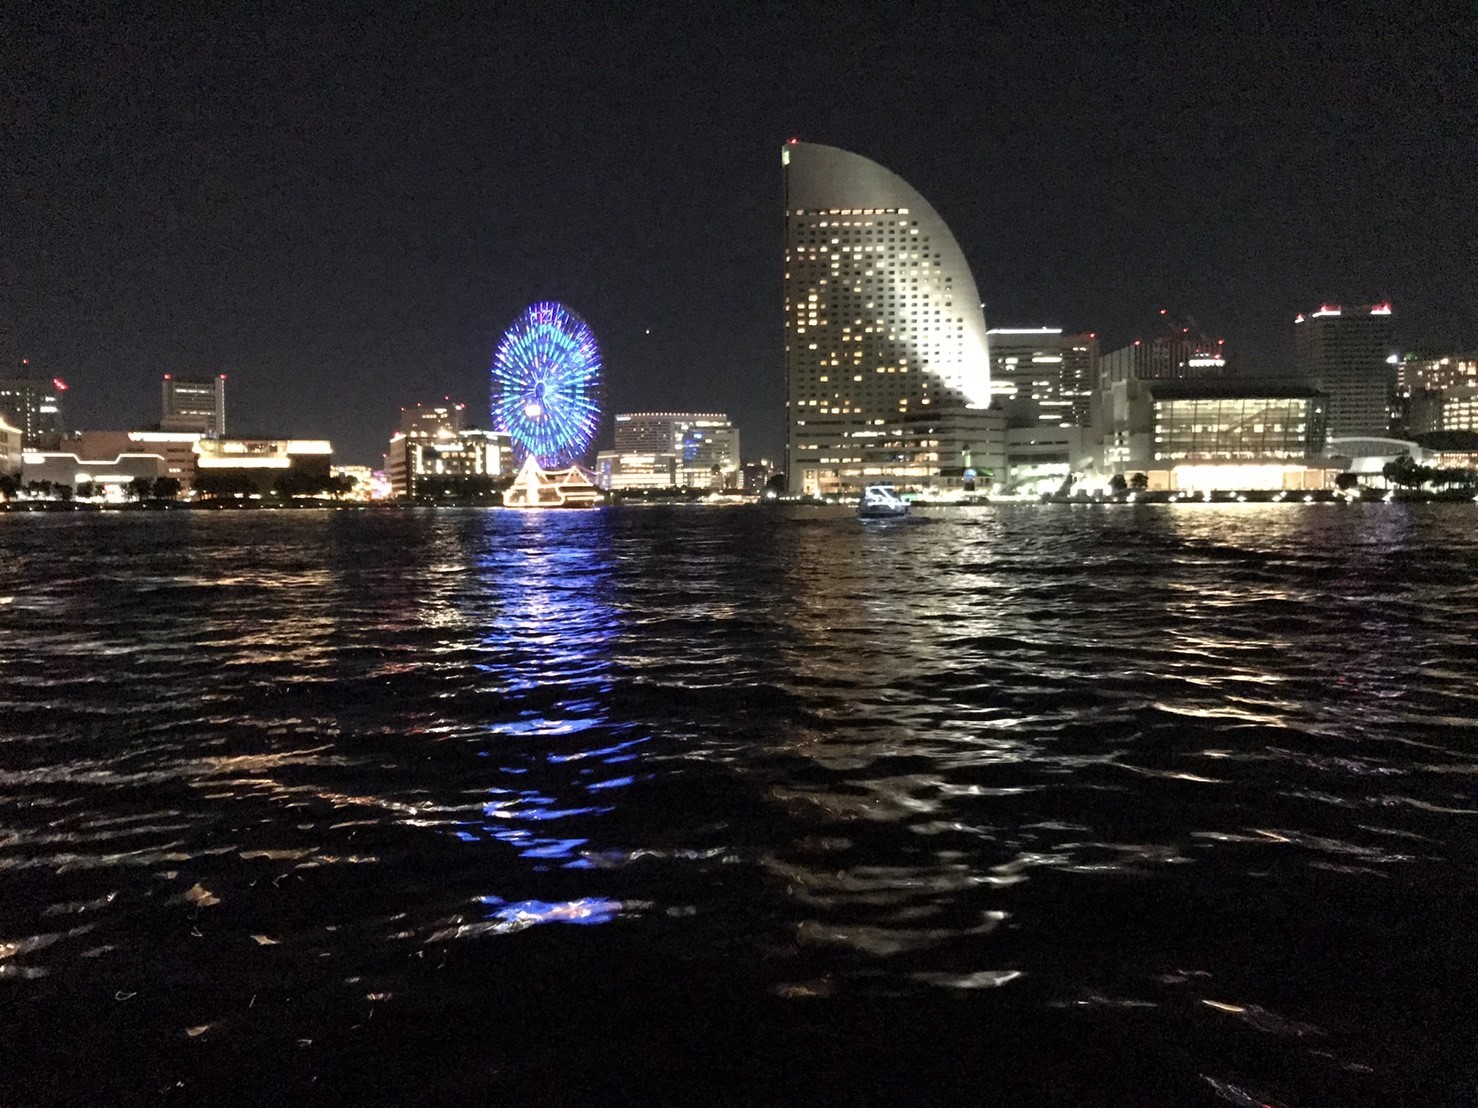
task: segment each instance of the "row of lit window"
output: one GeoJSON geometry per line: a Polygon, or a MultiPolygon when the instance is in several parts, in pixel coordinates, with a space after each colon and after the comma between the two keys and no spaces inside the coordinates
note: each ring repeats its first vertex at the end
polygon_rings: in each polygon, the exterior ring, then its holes
{"type": "Polygon", "coordinates": [[[1270,449],[1268,450],[1227,450],[1205,451],[1156,451],[1154,455],[1156,460],[1243,460],[1263,458],[1287,459],[1305,456],[1303,450],[1270,449]]]}
{"type": "Polygon", "coordinates": [[[1250,429],[1244,425],[1218,424],[1199,424],[1189,425],[1161,422],[1160,431],[1167,435],[1183,436],[1189,434],[1263,434],[1267,433],[1278,434],[1288,431],[1295,433],[1304,433],[1306,424],[1291,424],[1286,426],[1280,423],[1256,423],[1251,425],[1250,429]]]}
{"type": "Polygon", "coordinates": [[[834,216],[839,215],[908,215],[911,211],[907,208],[900,207],[898,208],[857,208],[845,209],[839,208],[810,210],[802,209],[793,210],[795,215],[800,216],[809,214],[834,216]]]}

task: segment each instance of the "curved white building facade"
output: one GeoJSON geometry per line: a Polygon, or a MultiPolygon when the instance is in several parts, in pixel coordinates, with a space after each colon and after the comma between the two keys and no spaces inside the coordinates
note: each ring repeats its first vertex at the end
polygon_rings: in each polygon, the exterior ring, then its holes
{"type": "Polygon", "coordinates": [[[864,157],[834,147],[792,141],[782,148],[786,195],[785,299],[788,394],[788,471],[791,491],[807,493],[851,492],[880,481],[925,487],[970,474],[991,428],[989,361],[985,322],[976,285],[963,254],[943,219],[919,193],[890,170],[864,157]]]}

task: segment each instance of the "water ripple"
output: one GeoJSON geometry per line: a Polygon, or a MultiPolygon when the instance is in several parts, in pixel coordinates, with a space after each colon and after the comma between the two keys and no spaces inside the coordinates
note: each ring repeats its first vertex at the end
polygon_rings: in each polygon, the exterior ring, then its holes
{"type": "MultiPolygon", "coordinates": [[[[267,1059],[298,1100],[320,1073],[362,1071],[371,1101],[415,1070],[415,1099],[435,1099],[416,1058],[430,1052],[451,1072],[533,1073],[580,1042],[619,1042],[631,1057],[734,1011],[726,1039],[782,1059],[817,1026],[844,1028],[903,1073],[936,1056],[969,1072],[980,1039],[1007,1042],[1033,1074],[1064,1074],[1064,1054],[1119,1060],[1096,1073],[1121,1103],[1253,1103],[1462,1102],[1471,975],[1478,799],[1470,630],[1478,618],[1478,570],[1470,506],[1249,506],[1088,510],[1006,506],[941,513],[882,530],[822,509],[650,509],[549,516],[494,512],[174,513],[108,517],[0,516],[0,995],[11,1053],[44,1061],[77,1037],[99,1043],[99,1059],[145,1053],[159,1086],[210,1091],[241,1058],[267,1059]],[[497,1036],[430,1043],[424,1029],[496,1026],[497,1036]],[[503,1027],[491,997],[529,1026],[503,1027]]],[[[103,1099],[140,1100],[145,1087],[104,1059],[88,1070],[103,1099]]],[[[5,1102],[67,1099],[66,1066],[55,1064],[5,1102]]],[[[1029,1103],[1072,1102],[1046,1075],[1029,1103]]]]}

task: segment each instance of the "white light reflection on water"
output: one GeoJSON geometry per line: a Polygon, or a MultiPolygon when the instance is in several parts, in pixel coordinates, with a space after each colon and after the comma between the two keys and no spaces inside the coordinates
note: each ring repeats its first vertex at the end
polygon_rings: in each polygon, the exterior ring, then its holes
{"type": "MultiPolygon", "coordinates": [[[[780,1045],[852,1007],[868,1051],[915,1036],[914,1058],[969,1058],[979,1042],[1011,1039],[1045,1073],[1061,1054],[1117,1044],[1116,1063],[1145,1074],[1230,1073],[1254,1089],[1276,1074],[1280,1101],[1372,1103],[1380,1097],[1326,1092],[1330,1078],[1369,1065],[1398,1087],[1453,1058],[1466,1011],[1451,985],[1470,966],[1475,694],[1468,675],[1478,603],[1470,509],[1239,507],[1235,528],[1216,510],[996,506],[865,532],[846,513],[654,510],[536,518],[499,512],[389,512],[344,519],[0,520],[0,593],[11,597],[0,647],[0,1002],[13,1003],[3,1042],[18,1057],[81,1040],[117,1082],[130,1050],[162,1034],[272,1064],[302,1056],[305,1080],[352,1056],[377,1078],[416,1069],[493,1070],[519,1055],[506,1038],[442,1055],[435,1035],[495,1025],[515,996],[519,1015],[588,1043],[621,1037],[609,1014],[632,997],[666,996],[653,1037],[632,1030],[612,1053],[694,1028],[693,1057],[704,1057],[702,1017],[731,1005],[739,1028],[759,995],[780,1045]]],[[[169,1058],[153,1072],[192,1080],[204,1074],[169,1058]]],[[[529,1066],[567,1060],[563,1041],[529,1066]]]]}

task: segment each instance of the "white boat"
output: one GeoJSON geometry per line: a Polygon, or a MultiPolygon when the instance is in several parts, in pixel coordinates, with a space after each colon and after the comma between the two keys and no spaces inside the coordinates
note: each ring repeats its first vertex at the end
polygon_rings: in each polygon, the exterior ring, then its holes
{"type": "Polygon", "coordinates": [[[898,497],[890,485],[873,485],[865,489],[858,503],[858,516],[862,519],[879,519],[898,518],[906,516],[909,510],[908,502],[898,497]]]}
{"type": "Polygon", "coordinates": [[[531,454],[520,469],[512,484],[504,493],[504,507],[526,510],[553,509],[589,509],[597,507],[601,499],[601,491],[595,486],[593,475],[578,465],[556,470],[544,470],[531,454]]]}

